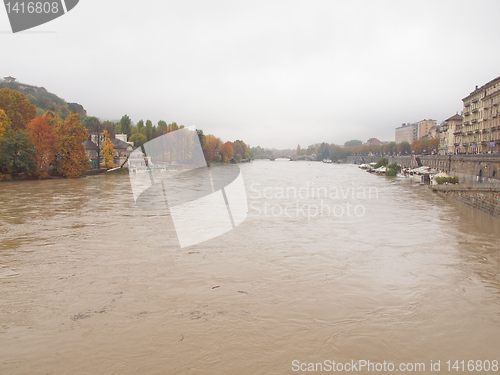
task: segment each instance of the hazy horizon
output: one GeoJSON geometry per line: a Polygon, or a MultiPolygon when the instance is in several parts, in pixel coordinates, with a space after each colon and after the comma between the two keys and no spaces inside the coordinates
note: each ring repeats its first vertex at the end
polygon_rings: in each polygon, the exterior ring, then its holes
{"type": "Polygon", "coordinates": [[[473,3],[462,1],[423,1],[416,3],[393,1],[312,1],[232,2],[170,1],[148,4],[129,0],[101,2],[85,0],[64,16],[28,31],[11,34],[6,11],[0,11],[0,33],[4,54],[0,75],[17,77],[18,81],[43,87],[68,101],[81,103],[90,115],[105,120],[116,120],[127,113],[134,123],[149,119],[156,123],[160,120],[197,127],[226,141],[240,139],[253,146],[282,149],[293,149],[323,142],[340,144],[353,139],[366,140],[373,137],[383,141],[394,141],[394,129],[402,124],[432,118],[440,122],[462,110],[462,98],[478,87],[499,76],[498,62],[500,57],[496,39],[500,32],[496,16],[500,10],[500,2],[484,0],[473,3]]]}

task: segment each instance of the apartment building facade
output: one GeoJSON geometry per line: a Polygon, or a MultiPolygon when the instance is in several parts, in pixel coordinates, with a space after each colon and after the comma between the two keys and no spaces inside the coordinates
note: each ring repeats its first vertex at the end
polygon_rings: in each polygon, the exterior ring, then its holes
{"type": "Polygon", "coordinates": [[[417,122],[418,132],[418,138],[416,139],[420,139],[428,135],[431,139],[432,138],[431,133],[431,129],[437,127],[437,122],[436,120],[428,119],[430,120],[425,119],[424,120],[417,122]]]}
{"type": "Polygon", "coordinates": [[[440,136],[439,153],[440,155],[454,154],[456,151],[456,134],[462,131],[463,123],[463,118],[460,114],[456,114],[445,120],[441,125],[439,136],[440,136]]]}
{"type": "Polygon", "coordinates": [[[396,128],[395,133],[395,142],[398,143],[405,141],[411,144],[413,142],[418,139],[418,128],[417,124],[411,124],[407,123],[409,124],[404,124],[403,123],[401,127],[396,128]]]}
{"type": "Polygon", "coordinates": [[[493,152],[500,152],[500,77],[498,77],[479,88],[478,87],[466,97],[462,99],[464,107],[463,112],[463,128],[459,130],[455,133],[455,144],[457,152],[471,154],[493,152]]]}

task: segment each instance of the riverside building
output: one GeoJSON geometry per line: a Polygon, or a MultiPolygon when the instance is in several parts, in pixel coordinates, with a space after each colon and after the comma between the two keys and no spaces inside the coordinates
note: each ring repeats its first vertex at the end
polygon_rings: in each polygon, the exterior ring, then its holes
{"type": "Polygon", "coordinates": [[[470,154],[494,152],[500,152],[500,111],[499,107],[500,101],[500,76],[493,80],[478,88],[478,87],[466,97],[462,99],[464,107],[463,112],[463,129],[455,133],[455,144],[457,152],[470,154]]]}

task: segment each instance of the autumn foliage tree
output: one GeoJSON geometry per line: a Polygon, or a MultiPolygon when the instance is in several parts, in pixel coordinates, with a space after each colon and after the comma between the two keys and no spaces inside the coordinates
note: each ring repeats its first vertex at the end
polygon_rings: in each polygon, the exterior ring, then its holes
{"type": "Polygon", "coordinates": [[[82,143],[88,139],[89,134],[86,128],[82,126],[79,119],[79,115],[71,111],[63,123],[56,125],[54,130],[55,136],[56,162],[57,169],[60,174],[66,177],[71,178],[78,177],[85,173],[90,167],[89,159],[86,154],[85,149],[82,143]]]}
{"type": "Polygon", "coordinates": [[[11,128],[11,122],[10,120],[3,109],[0,109],[0,143],[2,139],[11,128]]]}
{"type": "Polygon", "coordinates": [[[26,126],[31,138],[31,141],[35,147],[36,151],[35,155],[36,165],[35,174],[40,178],[45,178],[49,177],[50,166],[55,162],[55,145],[54,132],[55,116],[60,117],[52,113],[36,117],[32,120],[26,126]]]}
{"type": "Polygon", "coordinates": [[[205,136],[205,145],[203,146],[203,150],[205,158],[206,161],[209,162],[216,161],[218,156],[218,150],[221,144],[221,140],[213,135],[210,134],[205,136]]]}
{"type": "Polygon", "coordinates": [[[104,141],[102,147],[102,151],[104,164],[105,168],[113,168],[115,167],[114,162],[113,162],[116,151],[113,144],[111,142],[109,134],[105,129],[104,132],[104,141]]]}
{"type": "Polygon", "coordinates": [[[223,144],[219,147],[219,153],[221,157],[221,161],[225,163],[227,163],[232,159],[233,155],[233,143],[228,141],[223,144]]]}
{"type": "Polygon", "coordinates": [[[6,87],[0,90],[0,109],[3,109],[10,120],[13,130],[20,130],[25,129],[27,123],[33,119],[36,115],[36,108],[23,93],[6,87]]]}

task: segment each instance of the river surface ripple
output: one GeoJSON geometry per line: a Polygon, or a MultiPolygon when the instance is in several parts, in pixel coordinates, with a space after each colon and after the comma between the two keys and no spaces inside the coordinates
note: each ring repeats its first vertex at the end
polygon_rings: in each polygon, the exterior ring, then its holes
{"type": "Polygon", "coordinates": [[[0,374],[291,374],[293,361],[308,362],[367,360],[375,362],[426,362],[428,374],[430,361],[500,359],[500,287],[499,220],[433,193],[427,188],[402,179],[373,176],[351,165],[331,165],[314,162],[258,161],[240,166],[248,194],[249,214],[245,221],[229,233],[197,245],[180,249],[169,212],[143,210],[135,207],[128,176],[102,176],[79,179],[0,183],[0,374]]]}

